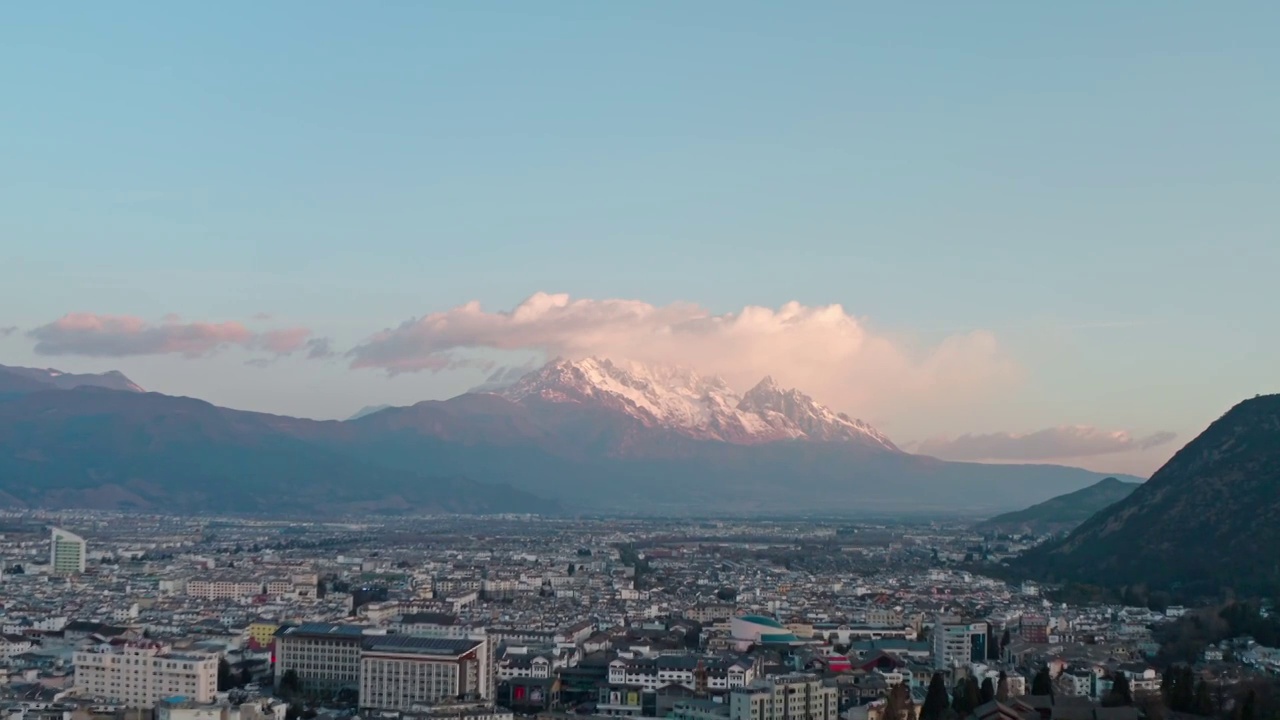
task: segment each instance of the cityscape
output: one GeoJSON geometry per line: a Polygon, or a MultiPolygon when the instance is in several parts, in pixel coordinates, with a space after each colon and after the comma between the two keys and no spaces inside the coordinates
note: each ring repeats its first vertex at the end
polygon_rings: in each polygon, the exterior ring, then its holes
{"type": "Polygon", "coordinates": [[[1280,720],[1280,1],[867,3],[832,0],[114,1],[5,3],[0,22],[0,720],[1280,720]]]}
{"type": "Polygon", "coordinates": [[[1280,670],[1280,650],[1243,635],[1200,645],[1188,656],[1175,629],[1200,609],[1054,601],[1037,581],[1010,582],[982,575],[982,565],[1011,557],[1043,538],[986,534],[966,523],[793,520],[721,520],[434,516],[314,522],[71,511],[11,511],[2,515],[4,703],[18,717],[129,717],[140,711],[175,720],[367,716],[395,718],[654,717],[694,720],[812,719],[879,720],[894,712],[984,717],[993,712],[1056,717],[1141,717],[1157,711],[1172,676],[1164,664],[1180,659],[1214,703],[1241,702],[1243,689],[1266,683],[1280,670]],[[943,709],[931,708],[930,692],[939,681],[947,694],[943,709]]]}

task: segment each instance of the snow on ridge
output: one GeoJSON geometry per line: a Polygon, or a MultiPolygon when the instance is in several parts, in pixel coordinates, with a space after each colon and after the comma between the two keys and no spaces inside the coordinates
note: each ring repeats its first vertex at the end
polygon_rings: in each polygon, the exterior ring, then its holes
{"type": "Polygon", "coordinates": [[[598,402],[618,407],[647,426],[675,429],[693,437],[740,443],[754,443],[788,439],[852,442],[893,451],[899,450],[889,439],[866,423],[835,412],[795,389],[783,390],[768,376],[744,395],[737,394],[722,377],[701,375],[692,369],[589,357],[581,360],[557,360],[526,376],[514,385],[498,392],[516,402],[532,396],[553,402],[598,402]]]}

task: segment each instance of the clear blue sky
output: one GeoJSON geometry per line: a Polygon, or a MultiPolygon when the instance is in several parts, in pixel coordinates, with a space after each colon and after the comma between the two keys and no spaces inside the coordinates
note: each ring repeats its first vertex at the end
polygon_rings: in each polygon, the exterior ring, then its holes
{"type": "Polygon", "coordinates": [[[407,319],[478,299],[488,309],[509,309],[536,291],[698,305],[720,314],[753,305],[838,303],[883,331],[926,345],[957,333],[988,329],[1026,374],[1019,392],[973,410],[971,427],[894,417],[902,442],[937,433],[1030,431],[1067,422],[1144,433],[1171,429],[1184,441],[1239,398],[1280,389],[1280,4],[1269,2],[848,3],[702,2],[309,2],[14,4],[0,16],[0,329],[0,363],[127,371],[144,385],[240,407],[338,417],[366,404],[447,396],[475,382],[475,373],[384,374],[290,357],[267,368],[248,367],[234,350],[196,361],[170,355],[103,358],[37,356],[27,332],[70,312],[246,323],[258,312],[331,338],[339,352],[407,319]]]}

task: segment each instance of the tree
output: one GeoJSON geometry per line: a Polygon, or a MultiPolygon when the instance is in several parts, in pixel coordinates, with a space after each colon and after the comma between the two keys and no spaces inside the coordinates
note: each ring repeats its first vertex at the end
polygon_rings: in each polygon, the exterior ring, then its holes
{"type": "Polygon", "coordinates": [[[981,688],[975,676],[968,676],[965,681],[965,686],[966,704],[969,708],[971,712],[978,707],[983,704],[981,688]]]}
{"type": "Polygon", "coordinates": [[[914,713],[910,712],[913,708],[909,690],[905,683],[900,683],[890,688],[882,714],[882,720],[902,720],[903,716],[911,717],[914,713]]]}
{"type": "Polygon", "coordinates": [[[1010,698],[1009,680],[1007,674],[1003,670],[999,673],[996,690],[996,699],[1003,703],[1008,702],[1010,698]]]}
{"type": "Polygon", "coordinates": [[[1104,707],[1112,707],[1129,706],[1133,705],[1133,698],[1128,679],[1126,674],[1122,671],[1118,671],[1113,678],[1112,688],[1108,694],[1103,700],[1104,707]]]}
{"type": "Polygon", "coordinates": [[[327,592],[326,584],[323,578],[318,578],[316,586],[316,599],[325,599],[327,592]]]}
{"type": "Polygon", "coordinates": [[[948,695],[944,678],[940,672],[935,672],[932,677],[928,688],[925,700],[921,708],[919,720],[944,720],[948,706],[948,695]]]}
{"type": "Polygon", "coordinates": [[[952,710],[961,717],[965,717],[972,713],[976,706],[970,706],[965,680],[962,679],[957,681],[953,689],[952,696],[952,710]]]}
{"type": "Polygon", "coordinates": [[[995,685],[990,677],[986,677],[983,681],[980,687],[980,694],[981,704],[985,704],[995,699],[996,693],[995,685]]]}
{"type": "Polygon", "coordinates": [[[570,577],[574,576],[576,572],[576,566],[573,562],[568,565],[567,573],[570,577]]]}
{"type": "Polygon", "coordinates": [[[279,686],[279,692],[283,698],[290,699],[298,695],[301,689],[301,683],[299,677],[294,669],[288,669],[282,674],[279,686]]]}
{"type": "Polygon", "coordinates": [[[1201,679],[1196,685],[1193,703],[1190,711],[1197,715],[1206,716],[1212,716],[1215,710],[1214,703],[1209,687],[1205,680],[1201,679]]]}
{"type": "Polygon", "coordinates": [[[1238,720],[1256,720],[1257,693],[1254,689],[1250,689],[1244,699],[1241,703],[1237,714],[1238,720]]]}
{"type": "Polygon", "coordinates": [[[1010,631],[1007,627],[1003,633],[1001,637],[1000,643],[1000,647],[1002,652],[1010,645],[1011,641],[1011,636],[1010,631]]]}
{"type": "Polygon", "coordinates": [[[1046,695],[1051,696],[1053,695],[1052,681],[1048,667],[1044,665],[1033,678],[1031,692],[1032,695],[1042,696],[1046,695]]]}
{"type": "Polygon", "coordinates": [[[231,690],[234,685],[232,670],[229,664],[225,657],[219,659],[217,670],[217,689],[221,691],[231,690]]]}

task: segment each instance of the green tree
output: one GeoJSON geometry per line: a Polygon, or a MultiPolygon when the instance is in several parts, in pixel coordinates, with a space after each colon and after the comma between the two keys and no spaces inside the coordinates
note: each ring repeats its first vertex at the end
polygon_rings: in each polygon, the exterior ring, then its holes
{"type": "Polygon", "coordinates": [[[1043,666],[1033,678],[1031,692],[1032,695],[1043,696],[1052,696],[1053,692],[1051,675],[1047,666],[1043,666]]]}
{"type": "Polygon", "coordinates": [[[985,704],[995,699],[996,693],[995,685],[990,677],[986,677],[983,681],[980,687],[980,696],[981,704],[985,704]]]}
{"type": "Polygon", "coordinates": [[[919,720],[944,720],[948,706],[948,693],[943,675],[939,672],[935,672],[932,677],[928,688],[925,700],[921,708],[919,720]]]}
{"type": "Polygon", "coordinates": [[[900,683],[889,689],[882,715],[882,720],[903,720],[904,716],[909,717],[914,716],[912,702],[909,689],[905,683],[900,683]]]}
{"type": "Polygon", "coordinates": [[[983,703],[981,688],[975,676],[968,676],[965,681],[965,687],[966,703],[970,709],[970,712],[978,707],[983,703]]]}
{"type": "Polygon", "coordinates": [[[1133,698],[1128,679],[1126,674],[1122,671],[1118,671],[1113,678],[1113,682],[1111,690],[1103,700],[1103,705],[1107,707],[1112,707],[1129,706],[1133,705],[1133,698]]]}
{"type": "Polygon", "coordinates": [[[966,717],[973,712],[977,705],[970,705],[965,680],[961,679],[956,682],[952,692],[952,710],[961,717],[966,717]]]}
{"type": "Polygon", "coordinates": [[[1007,674],[1002,670],[999,674],[996,689],[996,699],[1003,703],[1008,702],[1010,698],[1009,680],[1007,674]]]}
{"type": "Polygon", "coordinates": [[[1237,714],[1237,720],[1257,720],[1257,694],[1254,689],[1250,689],[1243,700],[1240,704],[1237,714]]]}
{"type": "Polygon", "coordinates": [[[288,669],[282,674],[279,686],[279,691],[282,697],[286,699],[291,699],[297,696],[301,689],[301,683],[299,677],[294,669],[288,669]]]}
{"type": "Polygon", "coordinates": [[[217,670],[217,689],[221,691],[231,690],[234,684],[232,670],[229,664],[225,657],[219,659],[217,670]]]}
{"type": "Polygon", "coordinates": [[[1196,685],[1193,704],[1190,709],[1194,714],[1204,716],[1213,716],[1215,709],[1215,704],[1209,688],[1205,680],[1201,679],[1196,685]]]}

